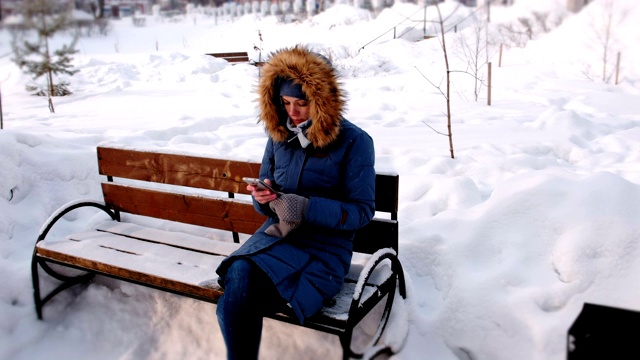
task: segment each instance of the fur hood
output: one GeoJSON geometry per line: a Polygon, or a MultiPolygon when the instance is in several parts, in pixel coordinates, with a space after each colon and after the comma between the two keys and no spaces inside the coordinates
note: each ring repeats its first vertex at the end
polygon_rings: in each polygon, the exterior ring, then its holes
{"type": "Polygon", "coordinates": [[[311,125],[306,132],[306,136],[315,148],[322,148],[336,140],[340,131],[343,112],[345,108],[345,96],[340,88],[340,83],[336,72],[328,60],[320,55],[312,52],[303,46],[299,45],[292,48],[286,48],[272,53],[268,61],[262,68],[262,72],[258,87],[260,118],[263,123],[267,132],[275,142],[284,142],[291,135],[286,125],[287,113],[280,104],[279,89],[280,83],[283,79],[290,78],[301,85],[309,103],[310,111],[311,125]]]}

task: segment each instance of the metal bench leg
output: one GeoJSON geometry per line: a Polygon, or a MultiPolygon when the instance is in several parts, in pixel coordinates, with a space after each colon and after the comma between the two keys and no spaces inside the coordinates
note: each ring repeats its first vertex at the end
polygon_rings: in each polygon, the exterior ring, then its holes
{"type": "MultiPolygon", "coordinates": [[[[372,354],[367,354],[371,359],[383,354],[393,355],[394,351],[388,346],[381,346],[376,350],[372,350],[378,343],[382,337],[390,316],[397,289],[401,298],[406,299],[406,286],[403,269],[397,257],[389,254],[385,254],[378,259],[376,263],[380,263],[383,259],[387,259],[391,261],[392,270],[394,274],[392,281],[388,286],[392,289],[388,293],[386,303],[377,329],[366,349],[375,352],[372,354]]],[[[351,324],[348,328],[340,337],[341,344],[343,349],[343,359],[355,358],[360,359],[364,357],[365,353],[357,353],[351,349],[351,342],[353,335],[353,330],[357,324],[351,324]]],[[[354,300],[355,304],[352,303],[352,308],[357,305],[358,301],[354,300]]]]}
{"type": "Polygon", "coordinates": [[[34,302],[38,319],[42,320],[42,303],[40,294],[39,277],[37,266],[37,262],[33,258],[32,263],[31,269],[32,273],[32,280],[34,292],[33,291],[34,297],[34,302]]]}
{"type": "Polygon", "coordinates": [[[93,278],[95,274],[90,272],[75,276],[68,276],[57,273],[43,260],[38,259],[35,255],[32,261],[32,279],[34,290],[34,302],[38,319],[42,320],[43,316],[42,315],[44,303],[45,304],[56,295],[66,289],[74,285],[87,282],[93,278]],[[62,282],[62,283],[53,290],[46,296],[42,298],[40,289],[38,263],[43,270],[54,278],[62,282]]]}
{"type": "MultiPolygon", "coordinates": [[[[375,333],[365,348],[365,351],[377,345],[380,340],[388,322],[395,297],[395,289],[397,284],[397,278],[395,278],[390,286],[394,289],[388,293],[386,303],[375,333]]],[[[341,344],[343,351],[343,360],[352,359],[362,359],[366,353],[360,353],[355,351],[351,348],[351,344],[354,328],[359,324],[352,324],[340,337],[341,344]]],[[[383,353],[393,354],[393,351],[388,347],[383,347],[377,350],[374,357],[383,353]]]]}

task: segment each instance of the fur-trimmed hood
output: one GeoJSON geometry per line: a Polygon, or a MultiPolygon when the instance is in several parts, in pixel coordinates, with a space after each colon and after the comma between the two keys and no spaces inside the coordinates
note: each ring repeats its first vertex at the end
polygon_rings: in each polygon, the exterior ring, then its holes
{"type": "Polygon", "coordinates": [[[292,48],[285,48],[272,53],[268,61],[262,68],[262,72],[258,87],[260,118],[264,123],[265,129],[275,142],[284,142],[291,135],[286,125],[287,113],[280,104],[279,89],[280,82],[284,79],[289,78],[302,85],[303,90],[307,97],[310,108],[311,125],[306,132],[306,136],[315,148],[321,148],[326,146],[337,139],[340,130],[343,113],[345,109],[345,96],[342,92],[336,71],[328,61],[320,55],[312,52],[303,46],[299,45],[292,48]]]}

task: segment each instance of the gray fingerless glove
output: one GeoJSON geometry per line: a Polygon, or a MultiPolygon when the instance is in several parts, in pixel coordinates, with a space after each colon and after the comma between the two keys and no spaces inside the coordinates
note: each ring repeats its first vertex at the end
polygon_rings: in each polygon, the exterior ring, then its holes
{"type": "Polygon", "coordinates": [[[284,194],[269,203],[270,208],[277,214],[280,221],[278,224],[272,225],[264,231],[271,236],[282,237],[286,236],[289,232],[299,227],[302,223],[309,203],[309,199],[295,194],[284,194]]]}

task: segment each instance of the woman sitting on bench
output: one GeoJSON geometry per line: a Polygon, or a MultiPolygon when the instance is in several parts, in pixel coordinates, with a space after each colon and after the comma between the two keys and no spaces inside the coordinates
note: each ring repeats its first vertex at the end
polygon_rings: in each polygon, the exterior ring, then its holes
{"type": "Polygon", "coordinates": [[[344,118],[345,96],[340,87],[337,74],[328,59],[301,46],[276,51],[264,66],[258,87],[260,116],[268,136],[260,171],[260,178],[273,187],[278,193],[251,185],[246,188],[252,193],[255,210],[270,217],[239,249],[224,260],[217,270],[220,284],[225,290],[218,303],[217,316],[227,349],[228,359],[257,359],[262,330],[262,323],[264,315],[290,308],[300,322],[322,309],[324,301],[331,300],[339,291],[350,266],[354,232],[372,220],[375,210],[375,155],[373,141],[367,133],[344,118]]]}

